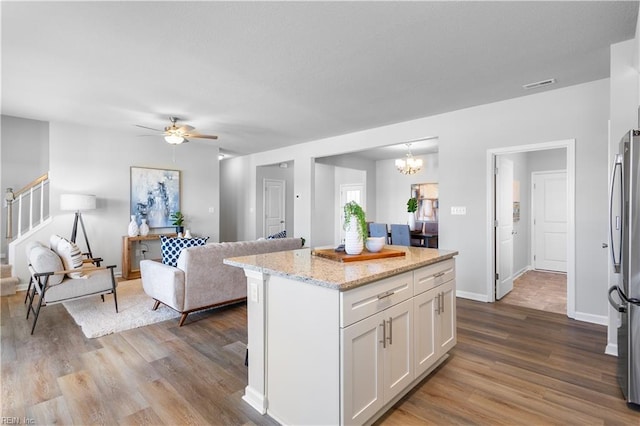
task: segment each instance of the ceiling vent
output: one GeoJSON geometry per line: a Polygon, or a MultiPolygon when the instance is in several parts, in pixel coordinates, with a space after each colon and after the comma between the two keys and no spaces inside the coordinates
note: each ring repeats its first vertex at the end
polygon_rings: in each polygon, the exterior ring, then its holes
{"type": "Polygon", "coordinates": [[[522,87],[526,90],[538,88],[550,85],[556,83],[556,81],[553,77],[552,79],[548,79],[536,82],[523,85],[522,87]]]}

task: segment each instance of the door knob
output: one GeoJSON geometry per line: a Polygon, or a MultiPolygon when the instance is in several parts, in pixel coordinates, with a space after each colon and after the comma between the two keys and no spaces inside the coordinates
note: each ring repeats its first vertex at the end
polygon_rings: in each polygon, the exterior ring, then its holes
{"type": "Polygon", "coordinates": [[[606,243],[602,243],[602,248],[608,248],[608,244],[606,243]]]}

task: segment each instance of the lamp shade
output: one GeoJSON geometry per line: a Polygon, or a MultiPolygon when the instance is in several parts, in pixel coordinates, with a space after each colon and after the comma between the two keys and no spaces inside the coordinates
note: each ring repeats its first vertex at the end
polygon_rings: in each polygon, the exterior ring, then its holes
{"type": "Polygon", "coordinates": [[[87,210],[91,210],[96,209],[96,195],[76,194],[62,194],[60,198],[60,210],[70,210],[74,211],[87,210]]]}

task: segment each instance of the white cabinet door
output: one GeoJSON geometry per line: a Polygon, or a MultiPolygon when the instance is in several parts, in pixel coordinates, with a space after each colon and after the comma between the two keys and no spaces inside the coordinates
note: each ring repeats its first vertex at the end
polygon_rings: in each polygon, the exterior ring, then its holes
{"type": "Polygon", "coordinates": [[[343,400],[341,419],[343,424],[361,424],[371,417],[384,405],[383,388],[383,349],[382,345],[383,335],[383,312],[367,318],[341,330],[343,346],[341,363],[343,400]]]}
{"type": "Polygon", "coordinates": [[[438,316],[437,326],[438,358],[454,347],[457,341],[456,326],[455,280],[452,280],[436,288],[440,294],[441,302],[440,310],[438,316]]]}
{"type": "Polygon", "coordinates": [[[386,340],[384,351],[384,403],[389,401],[412,382],[414,378],[413,357],[413,304],[411,299],[401,303],[387,309],[381,313],[385,322],[386,330],[385,336],[386,340]]]}
{"type": "Polygon", "coordinates": [[[416,377],[422,374],[431,367],[436,360],[438,355],[435,329],[436,327],[437,315],[436,308],[439,301],[438,296],[439,288],[435,288],[420,294],[414,298],[414,323],[415,339],[414,343],[415,351],[415,373],[416,377]]]}
{"type": "Polygon", "coordinates": [[[415,328],[414,342],[415,360],[415,378],[426,371],[439,359],[457,343],[456,328],[455,280],[451,280],[428,291],[420,294],[414,298],[415,328]]]}

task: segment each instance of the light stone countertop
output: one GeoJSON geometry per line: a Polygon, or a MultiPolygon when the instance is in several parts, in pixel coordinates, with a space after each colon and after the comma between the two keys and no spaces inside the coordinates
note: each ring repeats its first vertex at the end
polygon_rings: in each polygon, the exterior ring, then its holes
{"type": "Polygon", "coordinates": [[[283,276],[294,280],[342,291],[346,291],[365,284],[452,258],[457,255],[458,251],[398,246],[385,246],[385,247],[406,251],[405,256],[381,259],[347,262],[345,263],[312,255],[310,248],[223,259],[225,264],[271,275],[283,276]]]}

